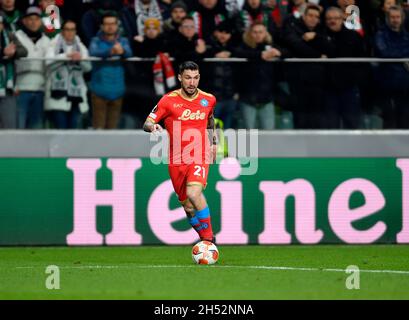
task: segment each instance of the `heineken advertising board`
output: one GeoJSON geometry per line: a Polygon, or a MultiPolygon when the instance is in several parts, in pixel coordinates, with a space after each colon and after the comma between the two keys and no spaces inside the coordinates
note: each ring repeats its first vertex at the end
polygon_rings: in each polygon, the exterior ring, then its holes
{"type": "MultiPolygon", "coordinates": [[[[257,159],[257,170],[252,174],[243,175],[243,168],[236,159],[228,158],[210,167],[208,183],[205,193],[211,211],[213,224],[219,244],[311,244],[334,243],[358,244],[381,243],[409,243],[409,159],[379,158],[359,158],[257,159]]],[[[197,240],[197,235],[190,226],[173,190],[166,164],[155,165],[150,159],[47,159],[2,159],[0,161],[0,245],[132,245],[155,244],[191,244],[197,240]]]]}

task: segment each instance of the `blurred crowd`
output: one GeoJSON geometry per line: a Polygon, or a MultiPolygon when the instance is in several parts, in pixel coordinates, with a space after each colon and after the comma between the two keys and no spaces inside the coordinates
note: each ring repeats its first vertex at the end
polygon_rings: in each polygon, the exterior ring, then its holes
{"type": "Polygon", "coordinates": [[[201,89],[211,92],[217,97],[216,117],[223,128],[296,129],[320,129],[409,128],[409,63],[404,61],[396,62],[282,62],[286,58],[409,58],[409,5],[409,1],[388,0],[62,0],[0,0],[0,46],[3,54],[0,58],[0,129],[39,129],[46,128],[69,129],[139,129],[147,115],[164,93],[178,87],[176,76],[178,64],[186,60],[193,60],[201,66],[201,89]],[[232,57],[246,58],[248,62],[231,62],[232,57]],[[150,58],[143,61],[128,61],[133,57],[150,58]],[[203,61],[207,58],[219,58],[215,61],[203,61]]]}

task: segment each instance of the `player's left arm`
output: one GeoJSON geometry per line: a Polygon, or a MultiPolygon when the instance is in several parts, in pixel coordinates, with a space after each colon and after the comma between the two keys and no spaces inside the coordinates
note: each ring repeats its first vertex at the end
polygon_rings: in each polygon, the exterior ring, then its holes
{"type": "MultiPolygon", "coordinates": [[[[212,157],[213,163],[214,163],[216,159],[217,149],[217,136],[215,127],[214,110],[214,106],[211,112],[208,117],[207,128],[208,133],[210,142],[211,144],[212,157]]],[[[216,102],[214,102],[214,105],[215,105],[216,102]]]]}
{"type": "Polygon", "coordinates": [[[212,145],[217,145],[217,139],[215,127],[215,122],[214,115],[215,114],[211,113],[208,118],[207,128],[209,135],[209,140],[211,141],[212,145]]]}

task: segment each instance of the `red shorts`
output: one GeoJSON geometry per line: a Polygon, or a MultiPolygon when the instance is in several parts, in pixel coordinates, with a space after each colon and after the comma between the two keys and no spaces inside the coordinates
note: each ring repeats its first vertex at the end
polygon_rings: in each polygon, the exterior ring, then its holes
{"type": "Polygon", "coordinates": [[[195,165],[197,164],[190,164],[186,165],[169,165],[168,168],[170,177],[175,191],[178,196],[179,201],[183,202],[187,199],[186,190],[187,185],[192,185],[197,184],[203,186],[203,189],[206,188],[208,174],[209,164],[195,165]]]}

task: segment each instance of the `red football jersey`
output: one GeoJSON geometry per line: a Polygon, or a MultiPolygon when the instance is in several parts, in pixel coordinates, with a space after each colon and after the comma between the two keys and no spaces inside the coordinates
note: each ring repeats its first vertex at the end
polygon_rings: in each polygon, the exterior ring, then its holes
{"type": "Polygon", "coordinates": [[[165,127],[169,134],[169,163],[175,165],[179,164],[204,163],[210,163],[210,143],[207,129],[208,119],[213,113],[216,102],[216,98],[212,95],[198,89],[198,94],[190,99],[183,97],[180,88],[164,95],[148,116],[148,120],[157,123],[163,120],[165,127]]]}

